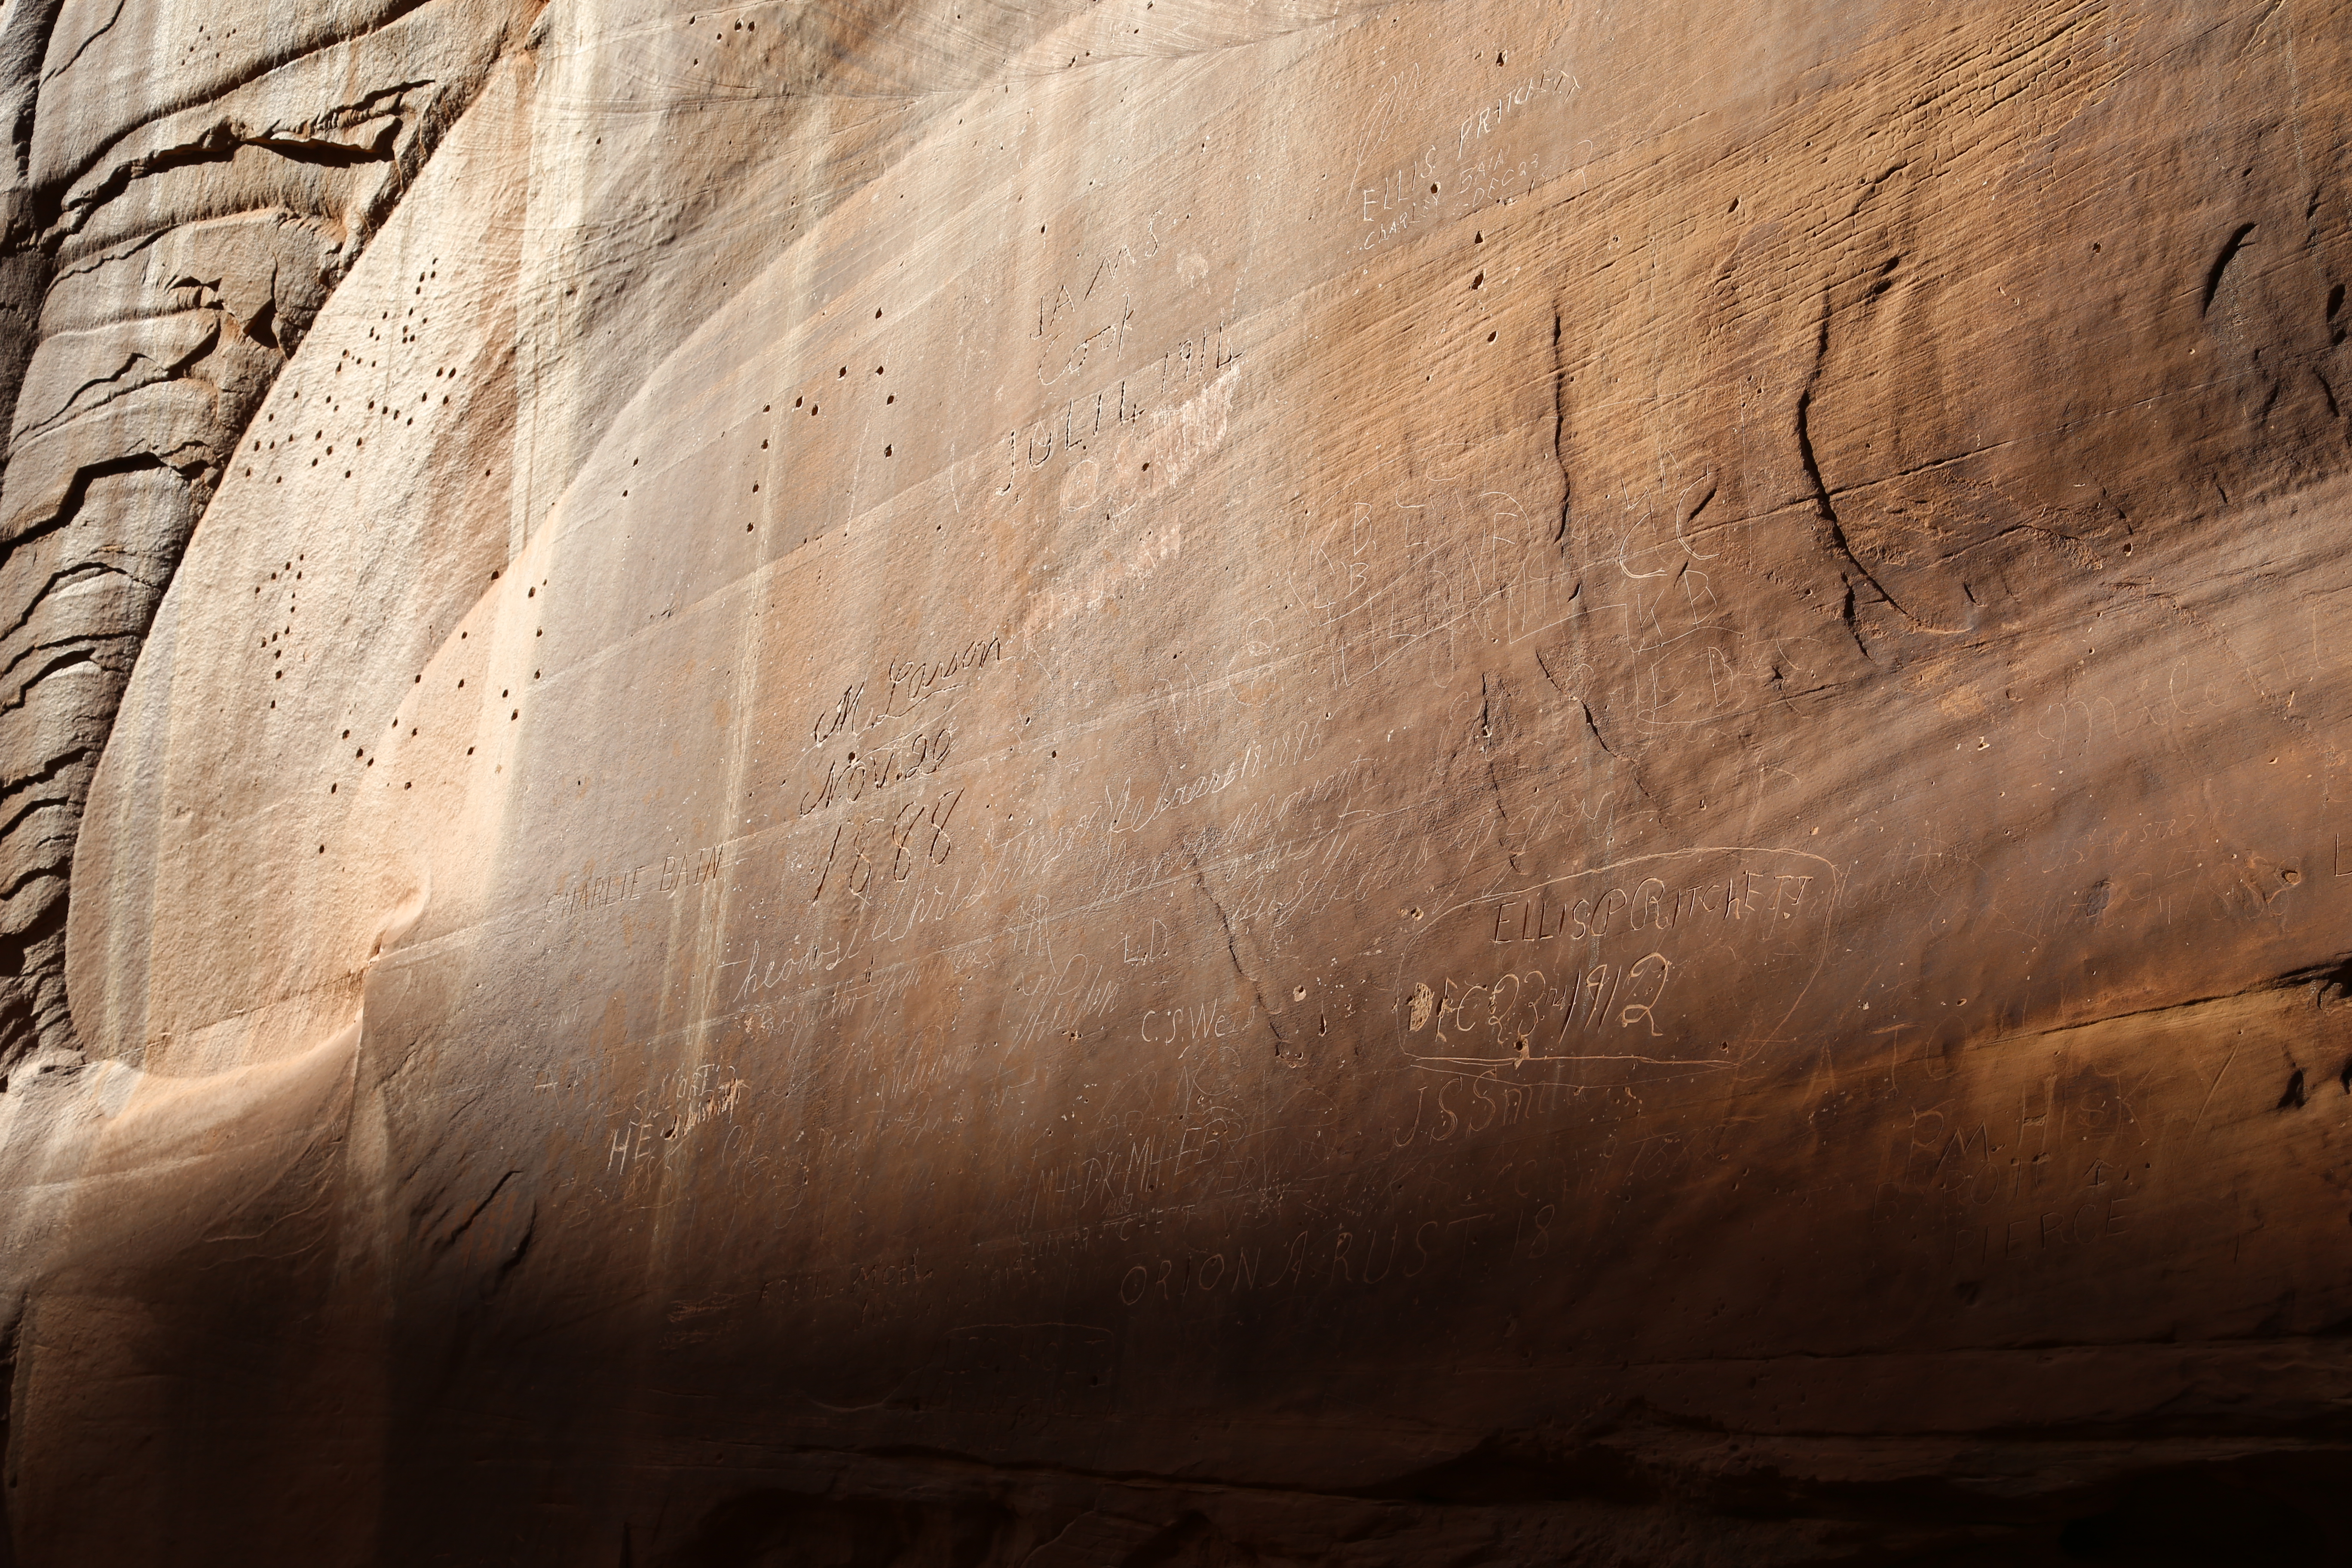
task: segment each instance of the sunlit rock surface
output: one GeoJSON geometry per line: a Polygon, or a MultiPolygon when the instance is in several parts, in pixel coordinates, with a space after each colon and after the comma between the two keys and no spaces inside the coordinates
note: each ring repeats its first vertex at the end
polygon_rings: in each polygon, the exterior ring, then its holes
{"type": "Polygon", "coordinates": [[[298,4],[8,0],[0,483],[0,1271],[11,1353],[1,1491],[16,1563],[1029,1564],[2340,1561],[2352,1389],[2352,1016],[2336,977],[2352,955],[2350,17],[2343,5],[1257,4],[298,4]]]}

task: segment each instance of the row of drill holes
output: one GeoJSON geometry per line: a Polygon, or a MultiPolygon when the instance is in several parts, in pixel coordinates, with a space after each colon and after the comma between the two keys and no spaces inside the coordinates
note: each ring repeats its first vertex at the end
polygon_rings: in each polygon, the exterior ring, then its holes
{"type": "MultiPolygon", "coordinates": [[[[806,404],[805,394],[794,398],[794,408],[806,405],[812,416],[817,416],[821,411],[821,405],[806,404]]],[[[894,457],[893,444],[886,444],[884,455],[887,458],[894,457]]],[[[895,405],[895,393],[886,396],[886,405],[895,405]]],[[[769,449],[770,440],[764,437],[761,444],[761,449],[769,449]]],[[[773,405],[763,405],[762,414],[771,413],[773,405]]],[[[847,366],[841,366],[837,376],[845,377],[847,366]]],[[[876,372],[877,375],[886,374],[886,367],[877,365],[876,372]]],[[[629,496],[630,490],[625,488],[620,492],[624,500],[629,496]]],[[[761,486],[755,481],[751,487],[752,493],[757,493],[761,486]]],[[[638,466],[641,459],[633,458],[632,467],[638,466]]],[[[746,524],[746,531],[753,531],[753,525],[746,524]]],[[[877,310],[877,319],[880,318],[882,311],[877,310]]]]}
{"type": "MultiPolygon", "coordinates": [[[[536,584],[527,587],[527,598],[536,598],[536,584]]],[[[519,721],[520,712],[518,708],[510,711],[510,721],[519,721]]],[[[330,783],[330,795],[339,793],[339,784],[330,783]]],[[[364,747],[355,750],[354,758],[365,757],[364,747]]],[[[497,581],[501,574],[494,569],[490,574],[491,581],[497,581]]],[[[341,731],[341,739],[351,739],[351,731],[347,728],[341,731]]],[[[467,746],[467,756],[476,755],[476,746],[467,746]]],[[[413,676],[413,683],[421,684],[422,672],[413,676]]],[[[396,730],[399,721],[396,716],[390,721],[391,727],[396,730]]],[[[533,680],[541,679],[543,672],[534,669],[533,680]]],[[[466,682],[461,677],[457,683],[457,688],[462,689],[466,682]]],[[[535,637],[544,637],[543,627],[535,630],[535,637]]],[[[404,782],[404,789],[413,788],[413,781],[404,782]]],[[[465,641],[470,635],[461,629],[460,638],[465,641]]],[[[412,725],[411,732],[412,738],[419,733],[419,730],[412,725]]],[[[502,699],[510,695],[509,689],[501,690],[502,699]]],[[[367,759],[366,766],[373,768],[375,759],[367,759]]],[[[326,847],[321,844],[319,850],[322,855],[326,847]]],[[[291,570],[293,563],[287,563],[287,569],[291,570]]],[[[271,574],[272,580],[276,580],[278,574],[271,574]]],[[[274,700],[269,705],[273,710],[276,705],[274,700]]]]}

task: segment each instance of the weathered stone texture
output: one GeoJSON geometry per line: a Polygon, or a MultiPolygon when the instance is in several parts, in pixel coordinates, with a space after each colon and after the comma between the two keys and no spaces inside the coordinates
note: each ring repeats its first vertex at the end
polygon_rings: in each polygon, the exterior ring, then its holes
{"type": "Polygon", "coordinates": [[[408,5],[70,1],[0,12],[13,159],[0,274],[0,1258],[13,1340],[4,1497],[20,1562],[883,1563],[2333,1562],[2345,1553],[2352,1059],[2351,650],[2350,19],[2342,5],[1264,4],[408,5]]]}

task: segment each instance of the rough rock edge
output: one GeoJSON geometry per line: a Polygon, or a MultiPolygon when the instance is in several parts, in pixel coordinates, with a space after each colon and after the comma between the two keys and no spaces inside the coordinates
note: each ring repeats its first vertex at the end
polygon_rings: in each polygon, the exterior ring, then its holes
{"type": "MultiPolygon", "coordinates": [[[[0,602],[21,603],[19,627],[57,611],[40,640],[46,658],[8,697],[26,710],[32,754],[6,758],[7,810],[0,815],[0,869],[11,905],[0,925],[0,1093],[14,1077],[74,1069],[82,1059],[65,994],[65,937],[70,892],[70,835],[81,816],[95,760],[112,724],[134,656],[226,460],[299,338],[308,319],[240,321],[216,304],[224,334],[266,350],[259,384],[213,398],[208,426],[168,451],[115,449],[95,458],[60,453],[72,466],[63,476],[9,471],[19,452],[0,462],[0,510],[28,483],[49,480],[58,500],[0,544],[0,602]],[[141,592],[58,602],[56,592],[112,567],[91,552],[42,552],[36,545],[86,521],[105,522],[92,536],[131,540],[154,574],[141,592]],[[140,487],[105,509],[110,479],[141,473],[172,477],[179,504],[163,509],[140,487]],[[96,690],[53,678],[100,671],[96,690]]],[[[403,80],[323,111],[304,126],[241,127],[224,113],[194,144],[151,152],[125,162],[92,188],[32,190],[26,172],[41,90],[41,62],[58,13],[58,0],[12,12],[0,48],[0,103],[8,112],[12,179],[0,196],[0,416],[12,422],[60,250],[109,203],[147,178],[184,163],[223,161],[247,147],[303,161],[388,162],[387,177],[347,213],[289,215],[299,221],[338,216],[349,237],[320,247],[320,300],[341,280],[503,55],[522,44],[528,26],[501,37],[465,79],[432,85],[403,80]],[[412,128],[376,114],[387,94],[403,110],[422,99],[412,128]]],[[[59,413],[19,446],[90,421],[100,447],[123,447],[102,424],[137,398],[128,395],[59,413]]],[[[173,366],[156,386],[196,374],[194,363],[173,366]]],[[[313,55],[353,41],[333,37],[317,41],[313,55]]],[[[413,14],[406,6],[378,21],[379,31],[413,14]]],[[[299,58],[268,61],[269,70],[298,63],[299,58]]]]}

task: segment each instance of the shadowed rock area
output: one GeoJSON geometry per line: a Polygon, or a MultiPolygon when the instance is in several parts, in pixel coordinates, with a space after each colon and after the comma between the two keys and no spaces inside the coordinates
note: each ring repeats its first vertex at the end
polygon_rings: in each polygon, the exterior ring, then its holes
{"type": "Polygon", "coordinates": [[[643,1568],[1273,1568],[1278,1564],[2321,1564],[2347,1560],[2352,1458],[2352,7],[2327,4],[1584,5],[758,0],[706,11],[603,0],[5,0],[0,220],[0,1565],[574,1563],[643,1568]]]}

